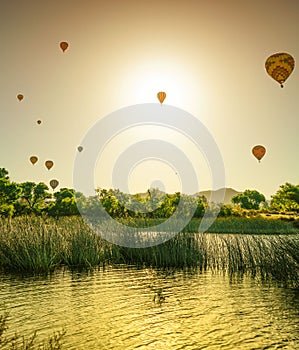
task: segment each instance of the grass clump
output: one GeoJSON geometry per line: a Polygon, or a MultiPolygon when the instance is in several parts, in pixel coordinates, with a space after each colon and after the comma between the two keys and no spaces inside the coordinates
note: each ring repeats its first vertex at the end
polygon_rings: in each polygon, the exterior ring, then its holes
{"type": "Polygon", "coordinates": [[[9,271],[41,273],[47,273],[53,271],[58,267],[65,266],[71,268],[75,268],[79,267],[88,268],[109,262],[116,259],[116,252],[111,249],[112,244],[102,239],[92,231],[92,230],[80,217],[64,218],[57,220],[50,218],[28,217],[12,219],[11,221],[5,220],[0,221],[0,267],[9,271]]]}
{"type": "Polygon", "coordinates": [[[38,340],[37,336],[37,332],[34,332],[31,336],[27,337],[16,333],[12,336],[8,336],[5,334],[8,329],[8,319],[9,315],[6,313],[0,316],[0,348],[3,350],[62,350],[63,348],[61,341],[66,332],[64,331],[57,332],[52,335],[47,339],[42,341],[38,340]]]}
{"type": "Polygon", "coordinates": [[[60,257],[62,237],[57,229],[56,225],[51,224],[36,217],[24,217],[22,218],[17,218],[11,221],[2,221],[0,229],[0,259],[2,267],[9,267],[10,270],[25,271],[45,272],[53,270],[60,262],[60,257]]]}

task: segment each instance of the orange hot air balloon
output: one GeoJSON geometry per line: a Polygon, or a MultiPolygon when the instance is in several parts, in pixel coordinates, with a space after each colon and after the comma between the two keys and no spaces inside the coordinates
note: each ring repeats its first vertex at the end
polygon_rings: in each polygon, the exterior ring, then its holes
{"type": "Polygon", "coordinates": [[[67,42],[60,42],[60,48],[61,48],[63,52],[65,52],[69,45],[67,42]]]}
{"type": "Polygon", "coordinates": [[[48,159],[45,163],[45,165],[49,171],[53,166],[54,165],[53,161],[49,160],[48,159]]]}
{"type": "Polygon", "coordinates": [[[257,145],[253,147],[252,151],[253,155],[258,159],[259,163],[260,161],[264,156],[266,152],[266,148],[264,146],[260,145],[257,145]]]}
{"type": "Polygon", "coordinates": [[[50,185],[53,190],[59,185],[59,181],[55,179],[53,179],[49,182],[50,184],[50,185]]]}
{"type": "Polygon", "coordinates": [[[78,146],[77,148],[80,153],[83,149],[83,147],[82,146],[78,146]]]}
{"type": "Polygon", "coordinates": [[[41,120],[37,120],[37,124],[41,125],[40,124],[43,122],[41,120]]]}
{"type": "Polygon", "coordinates": [[[30,157],[30,161],[33,165],[38,161],[38,157],[34,156],[32,156],[30,157]]]}
{"type": "Polygon", "coordinates": [[[22,101],[24,97],[22,94],[18,94],[17,97],[19,101],[22,101]]]}
{"type": "Polygon", "coordinates": [[[164,101],[166,97],[166,93],[164,92],[158,92],[157,95],[157,97],[161,104],[161,106],[164,101]]]}

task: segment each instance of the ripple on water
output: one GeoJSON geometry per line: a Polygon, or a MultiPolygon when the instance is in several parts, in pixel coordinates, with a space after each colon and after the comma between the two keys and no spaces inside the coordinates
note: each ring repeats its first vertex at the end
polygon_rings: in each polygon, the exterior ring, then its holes
{"type": "Polygon", "coordinates": [[[82,273],[58,272],[47,278],[19,278],[9,275],[0,275],[0,305],[10,312],[10,332],[30,335],[36,329],[41,338],[49,335],[64,328],[67,332],[63,340],[66,350],[98,349],[164,349],[209,349],[292,349],[299,348],[299,294],[294,290],[262,285],[255,281],[246,278],[233,281],[219,274],[203,273],[186,274],[178,272],[171,274],[166,274],[149,269],[138,270],[134,268],[122,267],[96,271],[92,273],[82,273]]]}

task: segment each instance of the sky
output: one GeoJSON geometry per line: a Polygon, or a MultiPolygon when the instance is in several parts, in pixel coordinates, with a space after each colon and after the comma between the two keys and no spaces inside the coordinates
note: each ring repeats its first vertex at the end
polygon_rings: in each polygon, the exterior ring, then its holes
{"type": "MultiPolygon", "coordinates": [[[[165,91],[167,96],[163,104],[185,111],[199,120],[211,134],[221,153],[225,169],[225,186],[240,191],[256,189],[269,198],[286,182],[298,184],[299,174],[298,150],[299,142],[299,71],[296,67],[283,88],[266,73],[265,61],[272,53],[283,52],[291,54],[295,60],[299,57],[299,2],[295,0],[278,1],[274,0],[157,1],[113,0],[109,1],[73,0],[0,0],[0,38],[1,44],[0,67],[0,121],[0,166],[7,169],[12,180],[18,182],[32,181],[49,183],[51,179],[59,180],[59,187],[73,187],[74,163],[78,153],[77,148],[94,125],[115,111],[139,104],[158,103],[157,92],[165,91]],[[264,145],[268,151],[260,163],[252,155],[251,148],[259,144],[264,145]],[[63,53],[59,46],[61,40],[69,43],[68,49],[63,53]],[[48,171],[44,164],[46,160],[54,160],[54,167],[48,171]],[[28,159],[34,154],[39,161],[33,166],[28,159]],[[18,93],[25,96],[21,102],[17,98],[18,93]]],[[[113,188],[111,177],[117,158],[133,144],[149,139],[163,140],[178,147],[192,163],[200,181],[194,192],[211,188],[212,183],[209,165],[201,151],[181,131],[157,125],[141,125],[122,130],[111,139],[100,153],[94,171],[94,187],[113,188]]],[[[134,166],[126,177],[130,192],[135,193],[157,186],[169,192],[180,191],[183,179],[166,159],[145,159],[134,166]]]]}

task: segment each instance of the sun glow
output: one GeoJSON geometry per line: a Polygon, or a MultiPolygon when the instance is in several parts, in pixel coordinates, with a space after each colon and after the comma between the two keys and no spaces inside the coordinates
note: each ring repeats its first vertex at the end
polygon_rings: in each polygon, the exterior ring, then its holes
{"type": "Polygon", "coordinates": [[[162,91],[166,92],[166,100],[162,103],[185,108],[184,107],[190,97],[191,91],[198,91],[198,86],[195,86],[194,78],[191,76],[191,72],[184,68],[183,64],[178,62],[160,61],[151,60],[149,61],[145,61],[139,65],[130,68],[129,76],[126,76],[124,80],[128,82],[126,90],[129,91],[134,90],[134,96],[137,103],[159,103],[157,96],[158,91],[162,91]]]}

